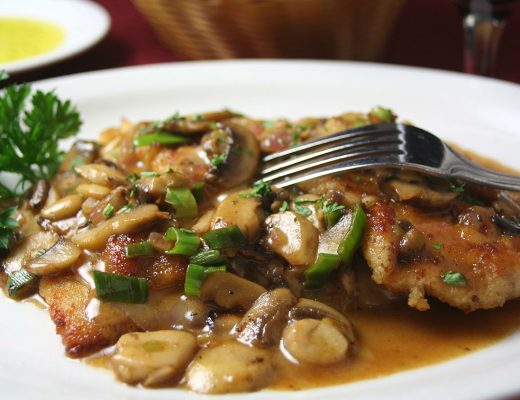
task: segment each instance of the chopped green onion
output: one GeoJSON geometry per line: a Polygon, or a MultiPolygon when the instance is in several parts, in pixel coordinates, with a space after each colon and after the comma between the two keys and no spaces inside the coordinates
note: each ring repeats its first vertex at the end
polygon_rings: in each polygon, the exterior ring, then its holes
{"type": "Polygon", "coordinates": [[[32,290],[36,290],[36,284],[38,281],[38,277],[24,269],[21,269],[10,273],[7,282],[7,289],[9,297],[18,296],[23,296],[32,292],[32,290]]]}
{"type": "Polygon", "coordinates": [[[135,207],[131,204],[129,203],[125,205],[120,209],[118,210],[118,214],[128,213],[130,211],[135,207]]]}
{"type": "Polygon", "coordinates": [[[192,231],[186,229],[180,228],[170,228],[166,231],[165,235],[167,239],[175,242],[174,247],[167,252],[170,254],[186,255],[190,256],[196,253],[200,246],[201,239],[192,231]]]}
{"type": "Polygon", "coordinates": [[[130,258],[134,257],[147,255],[151,255],[155,253],[155,249],[147,242],[140,242],[138,243],[134,243],[126,245],[125,249],[125,253],[126,257],[130,258]]]}
{"type": "Polygon", "coordinates": [[[228,259],[224,256],[217,250],[206,250],[208,251],[203,251],[196,254],[189,258],[190,263],[205,266],[210,266],[226,264],[228,263],[228,259]]]}
{"type": "Polygon", "coordinates": [[[366,215],[362,207],[357,203],[354,210],[351,224],[348,231],[340,244],[338,250],[338,254],[342,262],[347,265],[351,263],[354,255],[361,243],[364,229],[367,219],[366,215]]]}
{"type": "Polygon", "coordinates": [[[126,276],[98,271],[94,271],[93,274],[96,292],[98,298],[106,302],[113,302],[137,304],[146,303],[148,296],[148,283],[145,278],[129,277],[126,276]]]}
{"type": "Polygon", "coordinates": [[[295,199],[292,201],[296,204],[301,205],[313,204],[319,201],[319,199],[312,200],[306,199],[295,199]]]}
{"type": "Polygon", "coordinates": [[[164,132],[154,132],[149,134],[141,135],[134,139],[133,143],[136,147],[152,145],[158,144],[161,145],[178,145],[186,143],[190,141],[190,139],[184,136],[176,135],[164,132]]]}
{"type": "Polygon", "coordinates": [[[106,218],[108,219],[112,217],[113,216],[115,212],[115,208],[109,203],[108,203],[103,210],[103,212],[102,212],[105,217],[106,218]]]}
{"type": "Polygon", "coordinates": [[[140,173],[141,177],[157,177],[161,175],[157,172],[153,171],[145,171],[140,173]]]}
{"type": "Polygon", "coordinates": [[[210,231],[204,234],[203,238],[207,244],[211,249],[222,249],[229,248],[238,247],[242,246],[246,244],[246,239],[240,230],[235,224],[231,227],[221,228],[210,231]]]}
{"type": "Polygon", "coordinates": [[[204,197],[205,183],[203,180],[192,185],[191,190],[191,191],[197,202],[198,202],[202,201],[204,197]]]}
{"type": "Polygon", "coordinates": [[[315,264],[309,268],[304,272],[305,282],[305,288],[312,290],[321,289],[325,284],[331,272],[339,266],[340,260],[339,256],[336,254],[319,253],[318,258],[315,264]]]}
{"type": "Polygon", "coordinates": [[[288,210],[289,209],[289,205],[288,205],[287,201],[283,201],[283,202],[279,209],[279,212],[284,212],[288,210]]]}
{"type": "Polygon", "coordinates": [[[462,273],[452,271],[448,271],[445,275],[442,276],[442,281],[451,286],[463,286],[463,287],[467,286],[467,281],[465,277],[462,273]]]}
{"type": "Polygon", "coordinates": [[[184,291],[186,295],[200,296],[200,290],[204,280],[209,273],[218,272],[226,272],[226,266],[219,266],[205,267],[201,265],[193,264],[189,264],[187,269],[184,287],[184,291]]]}
{"type": "Polygon", "coordinates": [[[189,188],[168,188],[167,191],[165,200],[167,203],[172,205],[175,210],[175,216],[178,218],[193,218],[197,217],[198,213],[197,203],[195,198],[189,188]]]}

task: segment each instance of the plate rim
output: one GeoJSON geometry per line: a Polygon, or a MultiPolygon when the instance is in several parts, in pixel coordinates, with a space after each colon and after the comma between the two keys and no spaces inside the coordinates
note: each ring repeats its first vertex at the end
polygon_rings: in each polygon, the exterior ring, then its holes
{"type": "MultiPolygon", "coordinates": [[[[272,60],[239,60],[184,62],[166,63],[127,67],[81,73],[34,82],[35,87],[43,86],[47,88],[55,84],[58,91],[60,82],[73,82],[78,79],[89,79],[95,75],[101,75],[106,77],[124,71],[157,69],[167,68],[181,65],[188,68],[193,65],[206,66],[230,64],[249,65],[258,63],[263,64],[267,63],[288,64],[294,65],[304,63],[312,66],[325,64],[336,65],[354,65],[360,67],[366,66],[394,70],[412,70],[416,72],[436,73],[447,74],[447,76],[468,79],[472,82],[479,82],[483,81],[504,86],[520,92],[520,84],[495,79],[469,76],[463,73],[426,68],[361,62],[301,60],[272,60]]],[[[356,393],[358,389],[378,381],[382,387],[389,380],[393,380],[397,376],[408,374],[412,371],[422,374],[427,370],[445,364],[456,362],[466,358],[466,356],[456,358],[440,363],[388,375],[382,378],[360,381],[349,384],[343,384],[307,390],[302,392],[266,391],[247,394],[248,398],[257,399],[269,397],[274,393],[280,396],[275,398],[288,398],[292,399],[301,398],[311,398],[322,393],[333,396],[342,396],[341,392],[346,390],[345,394],[356,393]],[[352,390],[345,389],[352,386],[352,390]]],[[[117,394],[141,397],[148,397],[141,389],[124,388],[117,394]]],[[[167,394],[161,391],[151,394],[150,398],[166,398],[167,394]]],[[[227,396],[211,396],[216,399],[239,398],[244,396],[243,394],[227,396]]],[[[187,392],[176,393],[173,397],[183,398],[189,396],[199,397],[187,392]]],[[[514,392],[506,391],[497,394],[503,396],[520,393],[515,388],[514,392]]],[[[496,344],[474,353],[480,354],[496,346],[496,344]]],[[[206,395],[199,398],[209,399],[206,395]]],[[[385,393],[384,387],[379,393],[385,393]]],[[[392,396],[389,390],[387,398],[392,396]]],[[[358,398],[369,398],[362,395],[358,398]]],[[[520,385],[516,386],[520,391],[520,385]]],[[[506,342],[502,340],[499,344],[506,342]]]]}

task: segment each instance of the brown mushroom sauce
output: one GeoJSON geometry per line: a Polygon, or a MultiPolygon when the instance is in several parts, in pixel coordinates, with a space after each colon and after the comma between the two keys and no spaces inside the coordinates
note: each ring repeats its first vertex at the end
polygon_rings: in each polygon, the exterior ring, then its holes
{"type": "MultiPolygon", "coordinates": [[[[517,302],[510,302],[500,310],[463,313],[481,308],[495,308],[519,294],[509,292],[495,302],[484,303],[485,292],[477,293],[479,276],[460,271],[455,285],[445,277],[458,267],[444,268],[442,246],[455,250],[456,240],[442,236],[442,223],[473,246],[492,246],[497,253],[502,245],[519,253],[520,239],[497,221],[515,217],[496,191],[399,170],[369,170],[324,178],[286,190],[252,185],[262,155],[353,127],[381,121],[380,113],[348,113],[332,118],[307,118],[297,122],[255,120],[227,111],[135,124],[124,121],[120,127],[102,131],[99,143],[80,141],[73,145],[53,182],[40,181],[20,207],[17,218],[21,226],[9,253],[3,255],[1,281],[22,270],[32,274],[31,282],[12,296],[20,300],[38,297],[44,301],[69,356],[112,368],[119,381],[147,387],[180,386],[199,393],[249,392],[265,388],[300,389],[379,376],[461,355],[500,339],[520,325],[517,302]],[[220,250],[222,269],[205,273],[198,283],[199,293],[185,292],[189,255],[169,254],[176,243],[164,235],[171,228],[190,230],[199,237],[214,230],[238,227],[243,241],[220,250]],[[361,246],[350,265],[339,264],[319,290],[309,290],[305,272],[315,264],[320,253],[335,254],[352,225],[354,206],[359,203],[369,216],[361,246]],[[94,270],[143,280],[149,291],[144,301],[101,300],[93,279],[94,270]],[[196,195],[196,216],[180,217],[178,207],[167,197],[168,190],[186,188],[196,195]],[[135,139],[156,132],[188,138],[183,145],[136,145],[135,139]],[[384,275],[373,262],[388,250],[390,258],[401,280],[384,275]],[[151,248],[145,255],[129,256],[128,245],[146,242],[151,248]],[[390,242],[389,247],[369,247],[378,230],[383,233],[377,244],[390,242]],[[335,206],[337,215],[331,220],[326,205],[335,206]],[[467,293],[480,299],[469,305],[464,300],[467,293]],[[421,278],[433,270],[434,284],[421,278]],[[432,224],[440,225],[435,234],[428,228],[432,224]]],[[[202,240],[198,253],[209,248],[208,240],[202,240]]]]}

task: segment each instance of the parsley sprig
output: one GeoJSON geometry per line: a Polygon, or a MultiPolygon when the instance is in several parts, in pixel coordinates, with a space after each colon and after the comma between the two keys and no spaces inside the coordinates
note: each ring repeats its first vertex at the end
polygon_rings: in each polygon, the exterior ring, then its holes
{"type": "Polygon", "coordinates": [[[20,196],[31,184],[35,184],[39,179],[51,179],[57,171],[63,158],[63,152],[57,147],[60,140],[73,136],[78,132],[82,122],[76,108],[67,100],[62,102],[53,91],[45,92],[38,89],[33,95],[31,86],[27,84],[8,86],[0,96],[0,141],[2,145],[0,151],[0,172],[7,172],[15,174],[18,180],[13,190],[0,181],[0,200],[20,196]]]}
{"type": "Polygon", "coordinates": [[[11,207],[6,210],[0,214],[0,249],[8,249],[9,239],[14,236],[13,230],[19,227],[18,222],[12,218],[12,217],[16,211],[16,207],[11,207]]]}

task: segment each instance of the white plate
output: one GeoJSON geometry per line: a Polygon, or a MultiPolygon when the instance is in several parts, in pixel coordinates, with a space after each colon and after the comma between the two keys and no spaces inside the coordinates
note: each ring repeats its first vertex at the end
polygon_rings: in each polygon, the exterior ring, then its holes
{"type": "MultiPolygon", "coordinates": [[[[96,72],[41,82],[38,86],[45,89],[56,89],[59,95],[71,98],[80,110],[85,121],[81,136],[94,138],[100,129],[118,123],[122,116],[136,121],[146,118],[161,118],[178,110],[183,113],[231,107],[253,116],[269,118],[283,116],[294,118],[306,115],[330,115],[349,110],[365,111],[376,104],[391,107],[401,116],[446,138],[520,168],[518,153],[520,146],[520,86],[504,82],[430,70],[359,63],[333,62],[314,62],[233,61],[221,62],[180,63],[96,72]]],[[[0,381],[3,399],[45,398],[60,399],[162,399],[209,398],[177,390],[146,390],[129,387],[115,381],[109,372],[66,359],[58,336],[54,335],[54,327],[46,313],[29,304],[12,303],[0,295],[0,381]]],[[[321,398],[330,400],[351,399],[487,399],[520,393],[520,331],[498,344],[455,360],[378,379],[319,389],[295,392],[262,391],[257,393],[210,397],[210,399],[257,399],[284,400],[321,398]]]]}
{"type": "Polygon", "coordinates": [[[85,51],[100,41],[107,33],[110,26],[110,15],[99,5],[89,0],[0,0],[0,18],[23,18],[40,20],[52,23],[62,28],[65,32],[65,37],[62,43],[56,48],[46,53],[7,63],[0,64],[0,69],[4,69],[9,73],[17,73],[37,68],[64,60],[85,51]]]}

